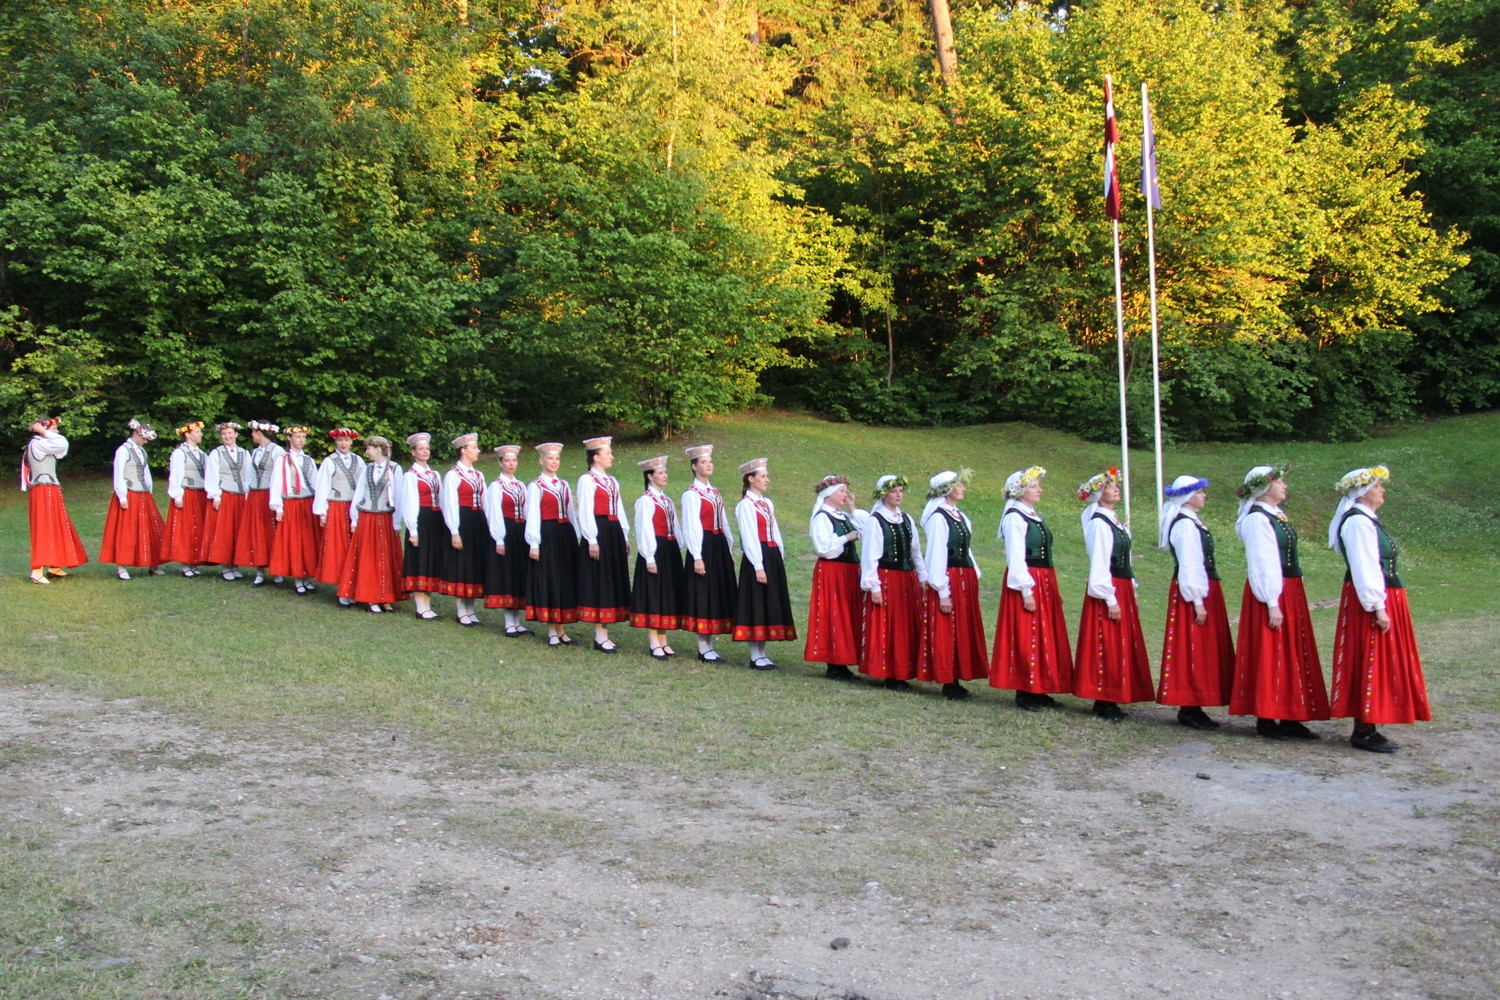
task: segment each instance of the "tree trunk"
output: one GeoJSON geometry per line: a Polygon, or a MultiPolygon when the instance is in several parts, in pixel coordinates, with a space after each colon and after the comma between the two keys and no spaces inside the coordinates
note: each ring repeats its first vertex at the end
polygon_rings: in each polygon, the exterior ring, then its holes
{"type": "Polygon", "coordinates": [[[933,22],[938,64],[945,86],[952,87],[957,79],[957,64],[950,10],[948,0],[929,0],[933,22]]]}

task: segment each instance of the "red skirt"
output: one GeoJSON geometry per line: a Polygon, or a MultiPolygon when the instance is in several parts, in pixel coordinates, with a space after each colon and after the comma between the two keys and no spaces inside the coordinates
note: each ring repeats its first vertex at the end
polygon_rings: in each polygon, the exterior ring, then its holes
{"type": "Polygon", "coordinates": [[[935,589],[929,589],[926,594],[927,633],[917,679],[944,684],[987,677],[988,670],[983,622],[979,606],[979,585],[977,573],[970,567],[947,569],[953,611],[945,615],[941,609],[941,601],[935,589]]]}
{"type": "Polygon", "coordinates": [[[1164,705],[1201,707],[1228,705],[1233,684],[1234,650],[1220,580],[1209,580],[1209,592],[1204,601],[1208,621],[1200,627],[1196,620],[1196,606],[1180,596],[1178,581],[1174,579],[1169,590],[1166,626],[1156,702],[1164,705]]]}
{"type": "Polygon", "coordinates": [[[122,509],[117,495],[111,492],[99,557],[100,562],[129,567],[155,567],[163,561],[163,549],[164,521],[150,492],[131,492],[126,495],[130,506],[122,509]]]}
{"type": "Polygon", "coordinates": [[[862,618],[862,604],[860,586],[860,567],[858,563],[820,559],[814,566],[806,641],[803,656],[806,661],[848,666],[859,662],[862,618]]]}
{"type": "Polygon", "coordinates": [[[326,516],[326,524],[322,526],[321,552],[318,563],[317,581],[326,584],[342,584],[341,574],[350,544],[351,533],[348,514],[351,502],[343,501],[329,501],[326,516]]]}
{"type": "Polygon", "coordinates": [[[89,561],[80,537],[66,510],[60,486],[53,484],[32,485],[28,491],[29,504],[31,568],[52,567],[76,567],[89,561]]]}
{"type": "Polygon", "coordinates": [[[1287,721],[1325,720],[1330,718],[1329,705],[1303,584],[1301,578],[1285,578],[1279,605],[1284,618],[1280,630],[1270,630],[1266,605],[1256,599],[1247,581],[1243,594],[1237,642],[1234,683],[1228,711],[1232,714],[1287,721]]]}
{"type": "Polygon", "coordinates": [[[997,688],[1043,694],[1072,692],[1074,679],[1073,656],[1067,633],[1062,602],[1054,569],[1033,567],[1029,570],[1034,582],[1033,593],[1036,609],[1035,613],[1026,613],[1022,593],[1005,586],[1000,600],[991,661],[990,685],[997,688]]]}
{"type": "Polygon", "coordinates": [[[265,567],[269,565],[274,546],[274,536],[276,529],[275,516],[269,505],[269,490],[253,489],[248,492],[245,512],[241,525],[241,542],[245,557],[242,564],[253,567],[265,567]]]}
{"type": "Polygon", "coordinates": [[[337,596],[361,604],[381,604],[405,601],[409,596],[403,589],[403,553],[401,540],[395,529],[392,512],[379,513],[362,511],[347,548],[337,596]]]}
{"type": "Polygon", "coordinates": [[[250,565],[242,526],[247,514],[247,498],[242,494],[226,492],[221,493],[217,509],[210,502],[206,511],[204,531],[204,550],[199,562],[227,566],[250,565]]]}
{"type": "Polygon", "coordinates": [[[1386,609],[1390,624],[1389,631],[1382,633],[1375,624],[1375,615],[1363,609],[1352,583],[1345,582],[1341,598],[1332,667],[1333,717],[1351,717],[1358,722],[1373,724],[1403,724],[1431,720],[1422,667],[1404,589],[1387,588],[1386,609]]]}
{"type": "Polygon", "coordinates": [[[868,593],[864,595],[862,640],[858,671],[870,677],[910,681],[917,678],[923,647],[926,608],[917,571],[878,569],[883,604],[876,606],[868,593]]]}
{"type": "Polygon", "coordinates": [[[1120,703],[1151,701],[1155,696],[1144,637],[1139,620],[1134,581],[1130,579],[1113,578],[1120,615],[1119,621],[1110,621],[1107,602],[1087,595],[1080,618],[1073,690],[1074,695],[1081,698],[1120,703]]]}
{"type": "Polygon", "coordinates": [[[313,497],[283,499],[282,519],[277,526],[272,542],[269,570],[272,575],[300,579],[314,578],[318,572],[322,538],[322,531],[312,511],[313,497]]]}
{"type": "Polygon", "coordinates": [[[173,500],[168,503],[167,532],[163,561],[177,562],[189,566],[200,564],[203,547],[205,513],[207,506],[206,492],[201,489],[185,489],[180,509],[173,500]]]}

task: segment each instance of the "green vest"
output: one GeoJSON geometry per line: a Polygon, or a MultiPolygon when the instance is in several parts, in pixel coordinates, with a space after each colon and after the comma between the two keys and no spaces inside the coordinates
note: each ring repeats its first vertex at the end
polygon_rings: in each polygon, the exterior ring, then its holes
{"type": "MultiPolygon", "coordinates": [[[[1386,589],[1404,589],[1398,570],[1399,545],[1393,537],[1388,534],[1381,521],[1375,517],[1370,517],[1377,530],[1379,561],[1386,589]]],[[[1340,521],[1338,529],[1341,542],[1341,549],[1346,565],[1345,582],[1352,582],[1352,571],[1349,567],[1347,547],[1342,544],[1341,534],[1345,522],[1353,515],[1367,516],[1356,507],[1346,512],[1340,521]]]]}
{"type": "MultiPolygon", "coordinates": [[[[825,509],[818,512],[828,517],[837,536],[842,537],[854,530],[854,526],[850,520],[837,518],[825,509]]],[[[846,544],[839,556],[827,561],[847,563],[859,563],[856,545],[846,544]]]]}
{"type": "Polygon", "coordinates": [[[1092,517],[1104,521],[1110,528],[1114,536],[1114,542],[1110,562],[1111,577],[1121,579],[1134,579],[1130,558],[1131,550],[1131,537],[1125,530],[1106,515],[1096,511],[1092,517]]]}
{"type": "Polygon", "coordinates": [[[1053,548],[1053,534],[1044,521],[1026,516],[1021,510],[1013,507],[1002,516],[1016,515],[1023,518],[1027,524],[1025,540],[1025,563],[1029,568],[1053,568],[1052,552],[1053,548]]]}
{"type": "Polygon", "coordinates": [[[915,568],[911,556],[911,549],[913,534],[913,523],[910,517],[903,514],[899,522],[893,524],[885,518],[872,512],[871,519],[879,523],[883,539],[883,553],[877,564],[880,569],[910,571],[915,568]]]}
{"type": "Polygon", "coordinates": [[[970,549],[971,531],[967,522],[960,513],[949,514],[946,509],[940,507],[938,512],[949,519],[948,554],[947,564],[949,568],[971,567],[970,549]]]}
{"type": "Polygon", "coordinates": [[[1301,578],[1303,573],[1298,560],[1298,538],[1296,530],[1289,520],[1282,520],[1264,507],[1257,507],[1252,510],[1266,516],[1275,531],[1283,578],[1301,578]]]}
{"type": "MultiPolygon", "coordinates": [[[[1206,574],[1209,580],[1221,580],[1216,569],[1214,541],[1212,534],[1201,522],[1184,514],[1178,514],[1169,527],[1169,537],[1171,529],[1175,527],[1176,523],[1185,519],[1192,521],[1199,532],[1200,536],[1206,574]]],[[[1174,561],[1174,579],[1177,578],[1179,565],[1177,553],[1174,547],[1170,547],[1174,561]]]]}

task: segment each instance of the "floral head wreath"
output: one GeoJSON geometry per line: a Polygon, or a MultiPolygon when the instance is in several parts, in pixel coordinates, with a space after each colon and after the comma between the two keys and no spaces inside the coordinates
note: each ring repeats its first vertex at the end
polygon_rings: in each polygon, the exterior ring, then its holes
{"type": "Polygon", "coordinates": [[[1078,486],[1078,497],[1080,501],[1088,501],[1091,496],[1104,488],[1108,483],[1120,483],[1120,474],[1118,468],[1111,466],[1104,472],[1097,474],[1078,486]]]}
{"type": "Polygon", "coordinates": [[[953,479],[936,486],[930,486],[926,499],[933,500],[948,495],[956,484],[967,487],[973,476],[973,470],[969,468],[960,468],[953,479]]]}
{"type": "Polygon", "coordinates": [[[1335,486],[1335,490],[1341,495],[1345,495],[1372,485],[1377,482],[1385,483],[1391,478],[1389,468],[1384,463],[1365,469],[1357,470],[1342,477],[1335,486]]]}
{"type": "Polygon", "coordinates": [[[905,490],[909,484],[907,478],[900,475],[882,476],[878,482],[871,499],[878,502],[890,493],[897,489],[905,490]]]}
{"type": "Polygon", "coordinates": [[[205,426],[202,421],[193,421],[180,426],[175,429],[175,433],[179,436],[184,436],[188,433],[194,430],[202,430],[205,426]]]}
{"type": "Polygon", "coordinates": [[[1008,499],[1018,499],[1023,492],[1032,485],[1038,485],[1045,478],[1047,471],[1043,466],[1032,466],[1020,473],[1016,482],[1009,484],[1004,492],[1008,499]]]}
{"type": "Polygon", "coordinates": [[[822,494],[823,491],[840,485],[847,486],[849,482],[848,477],[842,476],[829,475],[820,480],[814,485],[813,490],[815,494],[822,494]]]}
{"type": "Polygon", "coordinates": [[[1293,466],[1290,462],[1284,462],[1272,467],[1270,472],[1249,477],[1242,485],[1235,490],[1235,495],[1242,500],[1247,500],[1267,489],[1272,482],[1283,479],[1293,466]]]}

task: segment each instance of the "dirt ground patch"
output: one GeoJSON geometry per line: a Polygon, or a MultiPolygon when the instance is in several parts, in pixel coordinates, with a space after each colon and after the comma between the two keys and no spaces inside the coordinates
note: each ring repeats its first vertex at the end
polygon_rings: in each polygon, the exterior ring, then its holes
{"type": "MultiPolygon", "coordinates": [[[[1266,744],[1231,728],[1124,761],[1041,761],[1004,771],[949,773],[941,761],[905,761],[907,780],[872,779],[851,787],[739,780],[723,784],[646,771],[495,771],[484,760],[418,743],[402,732],[214,732],[126,701],[100,701],[51,687],[0,688],[0,800],[12,939],[0,943],[6,972],[70,969],[112,983],[110,996],[167,996],[191,978],[195,995],[326,996],[398,1000],[450,998],[870,998],[876,1000],[1194,996],[1237,998],[1488,998],[1500,994],[1500,822],[1493,718],[1393,732],[1406,749],[1385,759],[1350,751],[1340,722],[1316,745],[1266,744]]],[[[1167,724],[1148,708],[1128,724],[1167,724]]]]}

